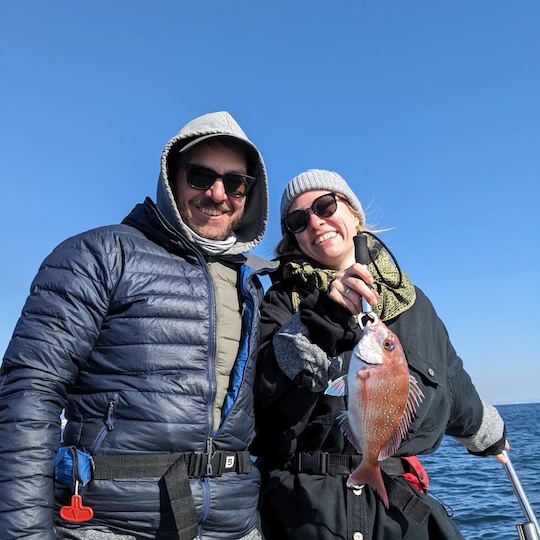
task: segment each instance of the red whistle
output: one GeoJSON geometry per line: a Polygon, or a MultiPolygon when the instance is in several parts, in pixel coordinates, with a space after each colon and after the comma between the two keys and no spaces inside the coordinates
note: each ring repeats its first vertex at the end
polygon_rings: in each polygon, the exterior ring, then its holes
{"type": "Polygon", "coordinates": [[[81,496],[77,494],[74,494],[71,499],[71,506],[65,506],[60,509],[60,516],[66,521],[70,522],[79,523],[88,521],[92,519],[94,515],[94,511],[91,507],[83,506],[81,496]]]}

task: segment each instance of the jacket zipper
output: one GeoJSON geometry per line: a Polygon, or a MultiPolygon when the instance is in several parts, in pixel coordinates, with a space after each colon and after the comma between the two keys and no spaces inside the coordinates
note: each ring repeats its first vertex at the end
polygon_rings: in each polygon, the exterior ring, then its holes
{"type": "MultiPolygon", "coordinates": [[[[209,294],[209,311],[210,315],[209,328],[209,334],[213,338],[209,343],[209,362],[210,392],[210,406],[208,410],[208,435],[205,445],[205,450],[213,445],[212,433],[213,427],[213,403],[215,399],[216,389],[215,363],[216,345],[215,341],[216,333],[216,318],[215,295],[207,260],[203,254],[192,246],[185,245],[196,257],[202,269],[206,275],[209,294]]],[[[201,521],[199,525],[199,535],[202,534],[202,527],[208,516],[210,508],[210,492],[208,483],[208,479],[203,477],[201,480],[202,487],[203,509],[203,513],[201,521]]],[[[165,228],[177,235],[176,231],[164,220],[159,212],[155,212],[158,218],[165,228]]]]}
{"type": "MultiPolygon", "coordinates": [[[[215,293],[210,272],[208,268],[208,263],[204,256],[197,252],[197,256],[206,275],[209,294],[209,312],[210,316],[209,327],[209,367],[208,365],[210,387],[208,415],[208,435],[205,444],[205,450],[209,457],[212,453],[213,445],[213,414],[216,391],[215,357],[216,353],[216,316],[215,293]]],[[[207,476],[201,479],[202,486],[203,508],[203,512],[199,528],[199,534],[202,534],[202,528],[208,517],[211,502],[209,484],[207,476]]],[[[207,475],[209,470],[207,466],[207,475]]],[[[209,467],[211,471],[211,463],[209,467]]]]}
{"type": "Polygon", "coordinates": [[[98,433],[95,440],[93,445],[91,454],[95,455],[102,443],[107,433],[114,429],[115,414],[115,410],[117,403],[118,399],[118,395],[116,392],[109,400],[104,420],[104,424],[98,433]]]}

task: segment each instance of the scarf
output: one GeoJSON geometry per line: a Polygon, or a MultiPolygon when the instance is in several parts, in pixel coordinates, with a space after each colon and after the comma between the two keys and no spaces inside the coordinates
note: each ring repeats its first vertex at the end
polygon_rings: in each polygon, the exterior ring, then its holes
{"type": "MultiPolygon", "coordinates": [[[[371,261],[368,267],[375,279],[373,287],[379,295],[379,300],[373,310],[380,319],[384,321],[392,319],[405,311],[413,305],[416,298],[416,294],[414,286],[406,274],[401,270],[402,277],[401,282],[397,288],[392,288],[399,283],[399,271],[386,251],[380,250],[375,258],[375,264],[371,261]]],[[[284,264],[283,271],[283,278],[292,282],[291,298],[294,311],[298,310],[301,299],[301,293],[311,293],[316,289],[327,291],[331,282],[335,277],[338,271],[327,269],[319,268],[308,262],[289,262],[284,264]]]]}
{"type": "Polygon", "coordinates": [[[197,234],[192,230],[190,230],[190,234],[191,234],[195,243],[200,247],[202,251],[209,255],[214,256],[220,255],[227,251],[235,244],[237,240],[235,235],[233,234],[224,240],[213,240],[205,238],[197,234]]]}

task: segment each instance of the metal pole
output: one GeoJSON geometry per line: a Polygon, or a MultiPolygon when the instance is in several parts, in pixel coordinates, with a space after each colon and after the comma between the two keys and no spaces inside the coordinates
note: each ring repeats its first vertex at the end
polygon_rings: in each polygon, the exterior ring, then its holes
{"type": "Polygon", "coordinates": [[[517,525],[520,540],[540,540],[540,527],[519,479],[510,459],[507,452],[503,451],[502,453],[506,459],[504,466],[507,474],[522,510],[527,520],[527,523],[517,525]]]}

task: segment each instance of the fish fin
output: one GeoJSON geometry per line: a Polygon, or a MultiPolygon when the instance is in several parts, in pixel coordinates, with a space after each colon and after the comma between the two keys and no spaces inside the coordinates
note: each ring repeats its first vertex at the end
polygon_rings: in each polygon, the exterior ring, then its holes
{"type": "Polygon", "coordinates": [[[389,509],[389,500],[382,476],[380,467],[372,465],[363,461],[351,474],[347,480],[347,487],[352,488],[361,485],[369,485],[382,501],[386,508],[389,509]]]}
{"type": "Polygon", "coordinates": [[[405,439],[408,429],[412,422],[416,414],[417,408],[424,398],[424,395],[413,375],[409,375],[409,392],[407,401],[398,427],[389,441],[380,451],[378,458],[381,461],[393,456],[397,451],[402,441],[405,439]]]}
{"type": "Polygon", "coordinates": [[[385,446],[381,450],[378,457],[378,460],[381,461],[393,456],[397,451],[404,437],[404,433],[402,431],[402,425],[401,422],[397,429],[391,438],[385,446]]]}
{"type": "Polygon", "coordinates": [[[411,374],[409,374],[409,392],[407,404],[408,408],[410,405],[412,415],[415,415],[417,408],[423,400],[424,395],[415,377],[411,374]]]}
{"type": "Polygon", "coordinates": [[[350,426],[349,415],[348,411],[343,411],[337,418],[339,426],[341,430],[344,435],[360,454],[361,452],[362,454],[360,445],[357,440],[350,426]]]}
{"type": "Polygon", "coordinates": [[[341,397],[347,395],[347,375],[343,375],[337,379],[329,382],[328,386],[323,394],[337,397],[341,397]]]}

